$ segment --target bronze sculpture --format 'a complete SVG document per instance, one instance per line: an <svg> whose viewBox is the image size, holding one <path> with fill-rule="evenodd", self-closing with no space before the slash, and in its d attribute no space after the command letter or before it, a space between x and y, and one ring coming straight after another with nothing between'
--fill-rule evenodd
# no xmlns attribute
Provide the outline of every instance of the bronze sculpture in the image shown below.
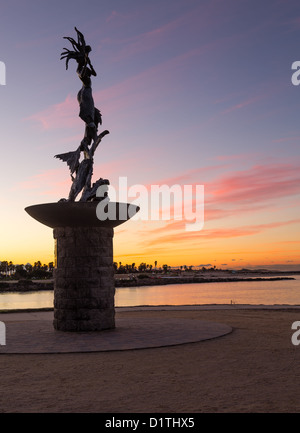
<svg viewBox="0 0 300 433"><path fill-rule="evenodd" d="M94 106L91 83L91 76L97 76L89 58L91 48L86 45L83 35L75 28L77 35L77 42L73 38L65 37L72 44L73 50L66 49L61 55L61 59L66 59L66 69L68 69L68 62L72 59L77 62L77 74L83 85L78 93L79 115L85 124L84 136L76 150L55 156L68 164L71 173L72 183L68 198L55 203L47 203L30 206L26 208L26 212L38 221L47 226L52 228L55 241L55 268L53 273L54 287L54 316L53 325L56 330L81 332L98 331L115 328L115 314L114 303L115 287L113 265L113 244L114 228L128 220L140 209L136 206L128 203L111 202L107 198L107 192L109 181L101 178L92 183L94 154L101 140L109 131L105 130L98 135L98 125L102 123L100 111ZM75 201L79 193L82 192L80 199ZM97 211L100 205L103 215Z"/></svg>
<svg viewBox="0 0 300 433"><path fill-rule="evenodd" d="M102 117L99 109L95 107L92 93L91 80L91 76L97 76L96 72L93 67L90 60L89 55L91 51L91 47L86 44L83 34L75 27L77 34L77 43L72 37L65 37L72 45L74 50L64 49L65 51L61 53L61 60L66 58L66 69L68 69L68 64L70 59L75 59L78 65L76 72L83 85L78 93L77 98L80 107L79 116L85 123L85 131L84 136L79 146L76 151L55 155L55 157L60 159L68 164L71 174L72 183L68 199L61 199L64 201L74 201L80 192L83 191L80 201L90 201L96 199L96 192L99 186L104 185L109 185L109 180L101 178L92 185L94 154L100 142L105 135L110 133L106 130L98 135L98 124L102 125ZM80 162L81 153L83 153L83 160Z"/></svg>

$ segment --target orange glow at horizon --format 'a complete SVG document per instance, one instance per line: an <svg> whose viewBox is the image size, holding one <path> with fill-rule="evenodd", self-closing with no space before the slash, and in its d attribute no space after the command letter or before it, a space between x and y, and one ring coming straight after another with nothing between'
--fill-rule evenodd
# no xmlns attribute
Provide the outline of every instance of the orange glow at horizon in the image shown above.
<svg viewBox="0 0 300 433"><path fill-rule="evenodd" d="M167 241L160 243L158 238L153 246L154 233L143 230L143 236L133 231L134 223L128 221L129 231L121 229L115 230L114 243L114 261L130 264L134 263L138 265L143 262L150 264L154 267L154 262L158 261L158 267L167 264L171 266L197 266L209 264L218 268L227 267L241 267L280 264L300 264L300 239L297 240L294 232L295 224L287 231L287 227L282 227L247 236L206 238L205 233L195 235L195 239L192 243L190 234L187 234L187 240L184 240L184 233L181 238L178 233L169 233ZM54 261L54 242L51 229L46 229L43 234L27 244L19 245L15 242L10 242L10 248L6 250L6 254L1 256L0 260L11 260L15 264L33 263L38 260L47 264ZM145 223L142 223L143 229Z"/></svg>

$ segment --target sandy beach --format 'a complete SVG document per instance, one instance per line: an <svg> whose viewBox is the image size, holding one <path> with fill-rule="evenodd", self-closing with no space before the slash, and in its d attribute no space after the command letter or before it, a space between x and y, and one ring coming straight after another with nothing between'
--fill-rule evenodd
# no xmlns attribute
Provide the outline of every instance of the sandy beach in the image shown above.
<svg viewBox="0 0 300 433"><path fill-rule="evenodd" d="M271 412L300 412L300 375L299 370L300 346L294 346L291 342L292 331L291 326L294 321L300 320L300 309L258 309L242 310L232 305L232 309L220 309L187 311L183 310L117 311L117 317L145 318L152 317L189 318L224 323L233 327L233 332L223 337L196 343L160 348L110 352L63 354L25 354L21 355L1 354L1 379L0 412L44 412L143 413L200 413L243 412L248 413Z"/></svg>

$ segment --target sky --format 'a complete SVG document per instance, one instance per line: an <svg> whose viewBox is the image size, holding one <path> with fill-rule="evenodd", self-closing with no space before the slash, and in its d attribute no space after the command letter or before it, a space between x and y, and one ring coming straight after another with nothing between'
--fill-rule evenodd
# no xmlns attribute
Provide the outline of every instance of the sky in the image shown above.
<svg viewBox="0 0 300 433"><path fill-rule="evenodd" d="M142 263L176 266L214 266L222 268L261 266L270 268L277 265L300 269L300 87L292 83L292 64L300 59L300 3L296 0L119 0L86 1L1 0L0 31L0 60L5 67L5 85L0 84L1 202L0 227L0 260L11 260L16 264L38 261L48 263L54 259L54 243L52 230L31 218L24 210L29 205L56 202L68 196L72 181L67 166L53 155L78 149L84 130L76 97L81 85L76 73L76 62L71 60L67 71L60 55L64 47L72 48L64 36L76 37L75 26L84 34L86 41L92 48L90 59L97 73L92 82L95 105L101 110L103 121L101 128L110 131L96 151L94 163L94 181L100 177L109 179L112 190L121 191L120 178L126 178L129 191L142 185L146 190L151 204L152 185L191 186L194 194L190 202L195 215L200 200L204 206L204 224L201 230L186 231L186 218L176 219L171 213L169 219L134 218L114 230L114 260L123 263ZM195 195L196 185L203 185L203 200ZM138 196L131 195L127 202L139 203ZM180 208L188 205L184 195ZM171 202L171 211L179 204Z"/></svg>

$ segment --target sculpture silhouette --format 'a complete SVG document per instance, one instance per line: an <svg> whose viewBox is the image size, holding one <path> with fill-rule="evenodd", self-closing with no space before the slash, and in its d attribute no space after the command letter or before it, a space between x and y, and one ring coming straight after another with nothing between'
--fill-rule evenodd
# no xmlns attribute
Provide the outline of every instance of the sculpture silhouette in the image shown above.
<svg viewBox="0 0 300 433"><path fill-rule="evenodd" d="M74 50L64 49L65 51L61 53L61 60L66 58L66 69L68 69L69 60L74 59L77 63L77 74L82 83L82 86L78 93L77 98L79 105L79 116L85 123L85 131L84 136L77 150L60 154L54 156L67 163L71 173L72 184L67 201L74 201L80 192L83 191L80 201L88 201L96 199L96 191L99 186L104 184L108 186L109 180L100 178L97 182L92 184L94 154L100 142L105 135L110 133L106 130L98 135L98 124L102 125L102 117L99 109L95 107L92 93L91 76L97 76L89 58L89 54L92 50L90 46L86 44L83 34L75 27L77 34L77 43L72 37L65 37L72 45ZM83 153L83 160L80 162L81 153Z"/></svg>

